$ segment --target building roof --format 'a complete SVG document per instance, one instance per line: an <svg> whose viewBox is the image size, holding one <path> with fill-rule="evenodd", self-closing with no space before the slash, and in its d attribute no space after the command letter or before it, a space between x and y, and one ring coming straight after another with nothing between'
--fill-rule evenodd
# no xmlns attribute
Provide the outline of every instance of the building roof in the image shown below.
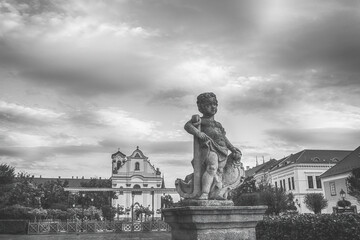
<svg viewBox="0 0 360 240"><path fill-rule="evenodd" d="M148 156L147 158L139 148L139 146L137 146L136 150L128 157L137 158L144 158L142 159L146 158L147 160Z"/></svg>
<svg viewBox="0 0 360 240"><path fill-rule="evenodd" d="M68 181L68 187L81 187L81 182L88 182L92 179L78 178L41 178L43 177L35 178L35 177L31 180L36 184L44 184L45 182L52 181L58 181L56 180L64 181ZM102 179L105 180L107 179Z"/></svg>
<svg viewBox="0 0 360 240"><path fill-rule="evenodd" d="M254 167L250 169L245 171L245 176L247 177L252 176L261 171L265 171L264 172L270 169L277 161L278 160L272 159L270 160L269 161L262 164Z"/></svg>
<svg viewBox="0 0 360 240"><path fill-rule="evenodd" d="M120 151L120 149L117 149L119 150L115 153L111 155L112 160L113 159L117 156L119 156L123 158L127 157L126 156L125 154Z"/></svg>
<svg viewBox="0 0 360 240"><path fill-rule="evenodd" d="M269 171L273 166L277 164L278 161L275 159L270 159L269 161L264 163L262 168L259 169L256 173Z"/></svg>
<svg viewBox="0 0 360 240"><path fill-rule="evenodd" d="M356 168L359 168L360 166L360 145L359 147L349 154L347 156L334 166L321 175L321 178L332 176L349 172Z"/></svg>
<svg viewBox="0 0 360 240"><path fill-rule="evenodd" d="M349 154L351 153L351 151L345 150L316 150L306 149L297 153L289 155L281 160L279 160L277 164L271 169L273 170L278 169L286 166L290 164L304 164L308 163L317 164L336 164Z"/></svg>

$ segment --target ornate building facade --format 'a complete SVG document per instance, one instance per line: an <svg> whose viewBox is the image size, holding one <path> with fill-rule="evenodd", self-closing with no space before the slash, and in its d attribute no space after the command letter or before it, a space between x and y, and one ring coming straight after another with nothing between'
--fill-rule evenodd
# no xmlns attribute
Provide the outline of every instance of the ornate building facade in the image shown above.
<svg viewBox="0 0 360 240"><path fill-rule="evenodd" d="M137 148L131 155L127 156L119 150L111 156L112 162L112 174L111 178L112 182L112 187L116 193L118 198L113 200L113 206L116 207L125 209L125 216L118 216L121 217L132 217L134 209L141 206L147 207L154 212L154 217L161 217L160 209L162 208L161 200L164 195L167 194L175 193L174 189L166 189L165 187L164 180L159 169L152 165L148 157L137 147Z"/></svg>

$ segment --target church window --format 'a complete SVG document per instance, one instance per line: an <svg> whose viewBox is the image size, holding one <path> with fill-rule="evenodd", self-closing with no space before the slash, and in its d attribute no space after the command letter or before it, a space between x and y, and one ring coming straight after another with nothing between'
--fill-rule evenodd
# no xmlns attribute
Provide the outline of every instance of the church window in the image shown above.
<svg viewBox="0 0 360 240"><path fill-rule="evenodd" d="M135 164L135 170L140 170L140 164L141 163L137 162Z"/></svg>

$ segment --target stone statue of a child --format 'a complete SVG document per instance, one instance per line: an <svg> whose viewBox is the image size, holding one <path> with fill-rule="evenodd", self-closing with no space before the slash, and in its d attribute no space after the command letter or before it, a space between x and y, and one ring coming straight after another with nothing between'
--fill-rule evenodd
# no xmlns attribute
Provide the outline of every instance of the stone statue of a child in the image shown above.
<svg viewBox="0 0 360 240"><path fill-rule="evenodd" d="M192 119L186 123L184 127L186 131L199 139L201 151L200 150L203 172L201 179L201 195L197 199L209 199L210 193L215 186L220 190L223 186L223 172L228 158L232 158L232 161L239 163L242 155L241 151L230 143L226 136L226 132L220 123L214 120L214 116L217 112L218 102L214 93L201 93L197 98L198 109L203 115L197 124ZM228 151L229 149L232 153L228 157ZM200 130L197 128L200 123Z"/></svg>

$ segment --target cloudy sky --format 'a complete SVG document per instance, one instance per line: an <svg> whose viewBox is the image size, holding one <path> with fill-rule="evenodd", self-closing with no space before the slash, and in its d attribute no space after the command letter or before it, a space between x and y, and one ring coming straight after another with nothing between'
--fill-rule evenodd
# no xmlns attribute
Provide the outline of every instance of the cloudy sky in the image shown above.
<svg viewBox="0 0 360 240"><path fill-rule="evenodd" d="M255 166L256 155L260 161L280 157L306 149L354 149L360 145L360 1L270 0L217 1L143 0L96 1L0 0L0 161L15 166L16 170L46 177L64 176L111 177L111 154L119 149L128 156L139 146L155 166L160 168L165 175L167 186L172 186L175 178L182 178L191 171L192 137L183 130L184 123L197 113L196 96L203 92L213 91L218 97L219 109L216 119L223 125L231 142L242 150L244 166Z"/></svg>

